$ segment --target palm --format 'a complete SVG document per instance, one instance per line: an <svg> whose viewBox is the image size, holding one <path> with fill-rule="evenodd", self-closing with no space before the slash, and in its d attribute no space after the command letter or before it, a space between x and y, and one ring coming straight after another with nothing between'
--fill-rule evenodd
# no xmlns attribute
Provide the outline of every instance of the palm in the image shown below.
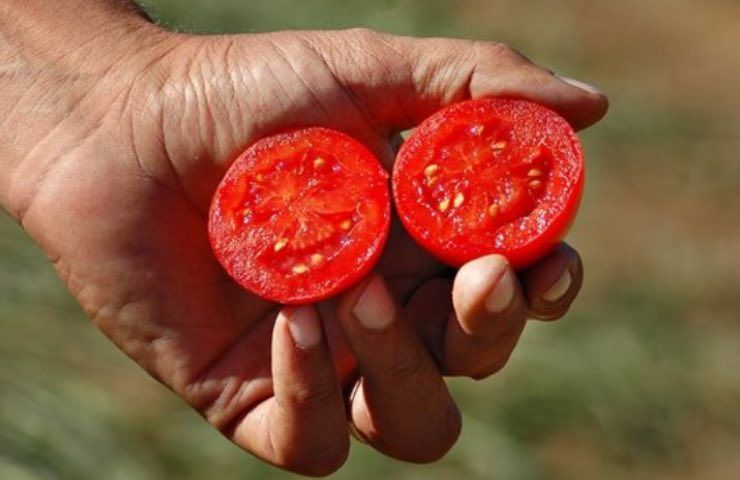
<svg viewBox="0 0 740 480"><path fill-rule="evenodd" d="M292 91L302 101L262 111L259 125L241 125L242 133L235 133L234 121L248 122L254 105L238 102L228 109L201 109L200 100L217 106L224 99L247 98L246 92L256 87L244 77L225 84L222 79L239 72L222 70L201 71L202 78L214 79L208 85L183 78L172 86L177 95L157 100L163 110L139 112L131 131L101 130L74 155L59 163L44 189L54 192L55 201L45 209L43 247L59 259L57 266L77 298L109 337L147 370L186 398L218 427L226 427L249 407L271 395L270 368L270 343L277 307L249 293L232 281L212 256L207 236L206 219L209 199L229 157L266 131L302 124L319 124L345 129L369 143L387 161L388 139L377 136L378 126L365 122L364 114L337 82L323 83L319 92L305 92L310 76L324 73L305 65L292 65L288 70L291 74L261 81L258 92L267 99ZM408 239L396 224L379 270L394 284L401 297L440 268ZM337 365L345 376L353 364L331 319L331 304L321 307ZM165 130L169 124L178 126L161 132L154 123L160 114L165 116ZM207 151L213 143L222 149L223 157L214 159ZM127 99L134 105L152 100L137 97ZM89 158L100 159L93 170L89 168ZM53 182L74 175L76 182ZM134 90L142 95L152 93L146 88ZM69 223L82 226L69 232ZM206 132L201 138L191 133ZM161 149L162 137L168 145ZM114 145L116 154L108 154Z"/></svg>

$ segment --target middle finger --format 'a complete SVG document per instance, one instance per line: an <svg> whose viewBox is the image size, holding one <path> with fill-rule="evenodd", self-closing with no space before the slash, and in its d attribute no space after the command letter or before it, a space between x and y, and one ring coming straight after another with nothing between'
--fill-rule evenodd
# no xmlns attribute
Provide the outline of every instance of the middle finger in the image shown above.
<svg viewBox="0 0 740 480"><path fill-rule="evenodd" d="M350 346L357 360L361 381L351 405L351 421L364 440L383 453L405 461L428 462L437 460L450 449L460 434L460 414L435 363L404 316L381 279L375 275L367 282L347 293L339 303L339 319Z"/></svg>

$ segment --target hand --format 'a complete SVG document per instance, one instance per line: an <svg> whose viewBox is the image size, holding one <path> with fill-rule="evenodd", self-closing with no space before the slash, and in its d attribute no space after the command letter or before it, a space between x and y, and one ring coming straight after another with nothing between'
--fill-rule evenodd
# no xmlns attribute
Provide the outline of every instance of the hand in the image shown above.
<svg viewBox="0 0 740 480"><path fill-rule="evenodd" d="M451 284L448 270L421 251L395 223L387 250L374 276L336 300L296 309L269 303L241 289L226 274L211 254L206 231L206 214L213 191L231 161L245 146L276 130L299 125L321 125L343 130L368 145L389 168L398 144L398 132L411 127L442 106L471 97L506 95L528 98L552 107L580 129L602 118L607 106L602 94L567 83L503 45L443 39L409 39L362 30L209 37L185 36L138 24L120 41L98 46L117 53L113 62L86 63L87 72L47 93L52 77L35 80L17 105L26 105L27 132L18 133L22 149L4 203L49 255L66 284L99 328L143 368L178 394L238 445L276 466L311 475L329 474L345 461L349 446L347 423L351 420L360 437L382 452L400 459L422 462L436 460L449 449L459 435L460 417L441 375L459 375L484 378L504 366L529 316L553 320L564 314L579 289L583 272L577 253L565 245L517 278L502 256L483 257L463 267ZM44 116L52 94L61 96L62 114Z"/></svg>

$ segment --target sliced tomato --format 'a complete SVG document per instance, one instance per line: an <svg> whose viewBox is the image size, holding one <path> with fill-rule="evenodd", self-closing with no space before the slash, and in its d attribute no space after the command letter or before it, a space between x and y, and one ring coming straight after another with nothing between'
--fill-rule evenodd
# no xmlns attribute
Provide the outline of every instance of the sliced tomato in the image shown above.
<svg viewBox="0 0 740 480"><path fill-rule="evenodd" d="M215 255L231 277L245 288L267 299L288 304L303 304L325 299L351 286L370 272L380 255L387 239L390 219L390 202L387 173L370 151L354 139L340 132L318 127L286 132L257 141L235 161L218 187L212 202L209 218L209 235Z"/></svg>
<svg viewBox="0 0 740 480"><path fill-rule="evenodd" d="M577 212L584 184L583 154L577 135L564 119L549 109L528 101L504 99L481 99L459 103L438 112L423 122L403 145L395 164L393 176L394 199L398 213L410 235L422 246L448 264L458 266L483 255L497 253L505 255L515 268L524 268L550 252L565 235Z"/></svg>

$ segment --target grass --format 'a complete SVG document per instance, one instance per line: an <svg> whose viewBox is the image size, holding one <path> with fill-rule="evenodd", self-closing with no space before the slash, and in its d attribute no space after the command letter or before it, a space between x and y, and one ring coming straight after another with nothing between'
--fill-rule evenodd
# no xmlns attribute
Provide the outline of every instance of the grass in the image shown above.
<svg viewBox="0 0 740 480"><path fill-rule="evenodd" d="M583 211L570 239L583 253L588 276L582 297L566 320L556 324L531 324L506 371L486 382L450 381L464 414L464 433L459 443L444 461L428 466L402 465L355 444L349 463L335 478L469 479L720 479L740 477L740 414L736 413L740 398L740 328L737 324L740 225L731 205L738 205L740 97L736 88L740 70L731 59L740 36L735 20L740 10L736 2L669 0L615 2L520 0L446 2L415 0L314 0L309 8L286 0L149 0L147 4L163 22L178 28L208 32L245 32L292 28L340 28L360 25L409 35L446 35L505 40L552 69L596 82L610 94L613 110L603 125L583 135L589 158L589 180ZM294 478L263 465L232 446L162 387L146 376L88 324L40 252L12 221L1 218L0 231L0 479L107 479Z"/></svg>

